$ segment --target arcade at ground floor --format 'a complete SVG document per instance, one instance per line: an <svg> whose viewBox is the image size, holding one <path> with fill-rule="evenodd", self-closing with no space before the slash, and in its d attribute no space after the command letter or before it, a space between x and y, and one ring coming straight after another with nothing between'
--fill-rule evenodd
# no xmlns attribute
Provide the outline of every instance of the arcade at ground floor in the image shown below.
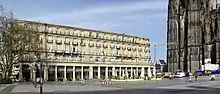
<svg viewBox="0 0 220 94"><path fill-rule="evenodd" d="M115 79L143 79L147 77L153 77L151 76L155 75L155 68L154 66L146 65L121 65L93 64L47 64L49 65L44 65L42 69L43 69L43 75L42 75L45 81L74 81L90 79L98 79L96 78L104 79L108 78ZM40 76L40 72L39 68L32 69L27 65L23 65L21 69L23 71L19 73L19 79L25 79L26 81L30 81Z"/></svg>

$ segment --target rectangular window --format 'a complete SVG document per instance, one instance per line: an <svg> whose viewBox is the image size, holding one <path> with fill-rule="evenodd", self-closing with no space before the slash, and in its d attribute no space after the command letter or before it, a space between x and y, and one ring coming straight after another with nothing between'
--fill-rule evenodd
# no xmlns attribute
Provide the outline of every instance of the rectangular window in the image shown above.
<svg viewBox="0 0 220 94"><path fill-rule="evenodd" d="M57 61L61 61L61 56L59 55L57 55Z"/></svg>
<svg viewBox="0 0 220 94"><path fill-rule="evenodd" d="M61 32L59 28L58 27L56 33L59 34L61 34Z"/></svg>
<svg viewBox="0 0 220 94"><path fill-rule="evenodd" d="M98 55L100 55L100 49L96 49L97 56Z"/></svg>
<svg viewBox="0 0 220 94"><path fill-rule="evenodd" d="M61 45L58 44L57 47L57 51L61 51Z"/></svg>
<svg viewBox="0 0 220 94"><path fill-rule="evenodd" d="M69 58L66 54L65 59L67 61L69 61Z"/></svg>
<svg viewBox="0 0 220 94"><path fill-rule="evenodd" d="M75 61L77 61L77 56L74 56L73 59Z"/></svg>
<svg viewBox="0 0 220 94"><path fill-rule="evenodd" d="M68 45L69 41L69 37L65 37L65 43L67 43Z"/></svg>
<svg viewBox="0 0 220 94"><path fill-rule="evenodd" d="M91 55L89 59L90 63L94 62L93 57Z"/></svg>
<svg viewBox="0 0 220 94"><path fill-rule="evenodd" d="M71 60L71 56L66 55L65 58L66 61L70 61Z"/></svg>
<svg viewBox="0 0 220 94"><path fill-rule="evenodd" d="M50 35L48 35L48 40L52 40L52 36Z"/></svg>
<svg viewBox="0 0 220 94"><path fill-rule="evenodd" d="M50 35L48 35L47 38L47 42L53 42L52 36Z"/></svg>
<svg viewBox="0 0 220 94"><path fill-rule="evenodd" d="M48 33L53 33L52 30L53 29L49 27L48 29Z"/></svg>
<svg viewBox="0 0 220 94"><path fill-rule="evenodd" d="M48 54L47 58L50 60L54 59L53 58L53 54Z"/></svg>
<svg viewBox="0 0 220 94"><path fill-rule="evenodd" d="M77 38L74 38L73 40L74 44L77 44L78 42Z"/></svg>
<svg viewBox="0 0 220 94"><path fill-rule="evenodd" d="M60 44L61 40L60 35L59 37L58 35L56 40L58 44L59 42Z"/></svg>
<svg viewBox="0 0 220 94"><path fill-rule="evenodd" d="M99 38L99 33L96 33L96 38Z"/></svg>
<svg viewBox="0 0 220 94"><path fill-rule="evenodd" d="M50 53L52 49L53 44L52 46L52 43L48 43L47 48L47 49Z"/></svg>
<svg viewBox="0 0 220 94"><path fill-rule="evenodd" d="M89 48L89 54L92 55L93 53L93 49L91 48Z"/></svg>
<svg viewBox="0 0 220 94"><path fill-rule="evenodd" d="M111 58L110 61L111 63L114 62L114 58Z"/></svg>
<svg viewBox="0 0 220 94"><path fill-rule="evenodd" d="M73 47L73 51L74 53L78 53L78 48L77 47Z"/></svg>
<svg viewBox="0 0 220 94"><path fill-rule="evenodd" d="M65 32L66 35L70 35L70 33L68 29L66 29Z"/></svg>
<svg viewBox="0 0 220 94"><path fill-rule="evenodd" d="M68 52L69 52L69 45L65 45L65 51Z"/></svg>
<svg viewBox="0 0 220 94"><path fill-rule="evenodd" d="M85 60L84 56L81 56L81 57L82 62L86 61Z"/></svg>
<svg viewBox="0 0 220 94"><path fill-rule="evenodd" d="M73 31L73 35L76 36L77 36L77 32L75 31Z"/></svg>

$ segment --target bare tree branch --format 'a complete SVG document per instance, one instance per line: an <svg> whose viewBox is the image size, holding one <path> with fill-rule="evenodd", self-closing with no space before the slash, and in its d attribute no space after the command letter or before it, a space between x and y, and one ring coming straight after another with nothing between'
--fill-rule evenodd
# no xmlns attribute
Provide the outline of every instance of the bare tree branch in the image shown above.
<svg viewBox="0 0 220 94"><path fill-rule="evenodd" d="M13 65L20 64L18 63L23 63L24 60L33 60L30 51L35 52L34 55L39 54L39 47L38 32L35 28L37 27L30 23L20 22L13 18L13 17L12 13L8 12L5 12L5 11L1 5L0 7L0 71L3 71L4 75L6 79L10 78L12 71ZM31 63L35 61L33 61L28 61L28 63Z"/></svg>

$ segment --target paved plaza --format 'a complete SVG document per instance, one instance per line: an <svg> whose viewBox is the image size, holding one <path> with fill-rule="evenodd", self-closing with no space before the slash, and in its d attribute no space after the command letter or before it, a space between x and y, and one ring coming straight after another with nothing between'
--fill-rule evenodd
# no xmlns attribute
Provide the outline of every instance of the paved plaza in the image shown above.
<svg viewBox="0 0 220 94"><path fill-rule="evenodd" d="M98 94L148 94L219 94L220 90L220 78L215 81L209 81L209 78L205 77L201 77L198 81L194 81L190 83L187 78L174 79L170 80L166 79L159 81L143 81L129 82L131 81L125 82L115 82L114 81L112 85L101 85L100 83L90 82L89 83L84 85L78 82L69 82L65 83L61 82L49 82L45 83L43 88L44 94ZM39 87L34 87L32 83L16 83L14 84L9 86L3 89L2 89L0 94L39 94Z"/></svg>

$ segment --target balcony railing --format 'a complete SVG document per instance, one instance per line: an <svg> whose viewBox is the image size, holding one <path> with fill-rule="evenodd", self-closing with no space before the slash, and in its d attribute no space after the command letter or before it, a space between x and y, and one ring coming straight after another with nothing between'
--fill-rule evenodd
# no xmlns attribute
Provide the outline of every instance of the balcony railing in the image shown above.
<svg viewBox="0 0 220 94"><path fill-rule="evenodd" d="M87 44L85 43L80 43L81 46L85 46Z"/></svg>
<svg viewBox="0 0 220 94"><path fill-rule="evenodd" d="M105 48L108 48L108 45L107 44L103 44L104 49Z"/></svg>
<svg viewBox="0 0 220 94"><path fill-rule="evenodd" d="M47 39L48 44L49 43L53 43L53 40L51 39Z"/></svg>
<svg viewBox="0 0 220 94"><path fill-rule="evenodd" d="M101 47L101 44L97 43L99 44L96 44L96 47Z"/></svg>
<svg viewBox="0 0 220 94"><path fill-rule="evenodd" d="M62 41L60 40L56 40L56 43L62 43Z"/></svg>
<svg viewBox="0 0 220 94"><path fill-rule="evenodd" d="M110 48L115 48L115 46L114 45L110 45Z"/></svg>
<svg viewBox="0 0 220 94"><path fill-rule="evenodd" d="M68 44L70 44L70 42L71 41L67 40L63 43Z"/></svg>
<svg viewBox="0 0 220 94"><path fill-rule="evenodd" d="M77 41L73 41L72 44L74 45L78 45L78 42Z"/></svg>
<svg viewBox="0 0 220 94"><path fill-rule="evenodd" d="M136 48L134 47L131 49L134 51L136 51Z"/></svg>
<svg viewBox="0 0 220 94"><path fill-rule="evenodd" d="M137 50L140 52L143 50L140 48Z"/></svg>
<svg viewBox="0 0 220 94"><path fill-rule="evenodd" d="M115 47L118 49L121 47L118 45Z"/></svg>
<svg viewBox="0 0 220 94"><path fill-rule="evenodd" d="M77 33L73 33L74 36L78 36L78 34Z"/></svg>
<svg viewBox="0 0 220 94"><path fill-rule="evenodd" d="M90 47L94 47L94 44L92 43L89 44Z"/></svg>
<svg viewBox="0 0 220 94"><path fill-rule="evenodd" d="M59 53L63 53L65 51L61 49L56 49L56 52Z"/></svg>

